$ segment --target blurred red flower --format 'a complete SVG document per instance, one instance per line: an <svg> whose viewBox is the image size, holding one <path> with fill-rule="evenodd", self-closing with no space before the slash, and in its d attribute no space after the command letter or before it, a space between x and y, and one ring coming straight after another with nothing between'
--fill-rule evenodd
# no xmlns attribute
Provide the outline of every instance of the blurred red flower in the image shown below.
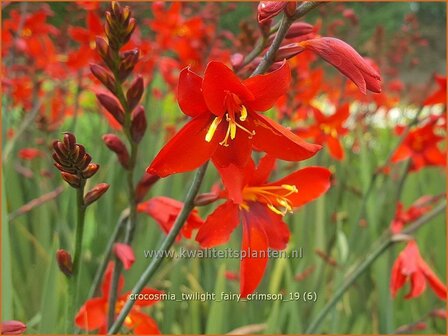
<svg viewBox="0 0 448 336"><path fill-rule="evenodd" d="M443 166L446 164L446 160L445 156L438 147L438 143L445 138L435 134L435 128L438 121L437 117L434 118L431 118L429 122L422 126L414 129L410 131L404 140L394 153L391 159L391 162L396 163L410 158L412 162L411 161L410 171L417 171L426 166ZM397 127L396 131L399 133L403 131L402 127Z"/></svg>
<svg viewBox="0 0 448 336"><path fill-rule="evenodd" d="M127 244L121 243L115 243L113 249L114 254L118 257L122 263L125 270L131 269L130 268L135 261L135 256L131 246Z"/></svg>
<svg viewBox="0 0 448 336"><path fill-rule="evenodd" d="M161 196L159 197L155 197L145 202L139 203L137 207L137 211L145 213L152 217L159 225L166 234L168 234L172 227L183 206L182 202L166 197ZM193 230L199 228L203 223L203 221L195 208L189 216L181 232L184 237L190 239ZM177 238L176 238L178 242L181 238L180 233Z"/></svg>
<svg viewBox="0 0 448 336"><path fill-rule="evenodd" d="M282 219L285 214L300 206L313 200L327 191L330 186L330 173L327 169L319 167L307 167L299 170L275 182L267 183L268 178L273 168L275 159L266 155L261 161L257 168L251 160L243 170L233 165L219 170L225 184L232 185L232 189L223 191L223 197L227 198L226 202L218 207L213 213L209 215L204 224L199 229L196 239L203 248L210 248L227 242L232 232L238 224L241 217L243 230L242 249L247 254L242 258L240 274L241 281L240 286L241 295L245 297L254 291L262 279L268 259L268 249L282 250L286 247L290 234L287 226Z"/></svg>
<svg viewBox="0 0 448 336"><path fill-rule="evenodd" d="M18 157L23 160L32 160L38 157L44 156L41 150L34 148L24 148L18 151Z"/></svg>
<svg viewBox="0 0 448 336"><path fill-rule="evenodd" d="M114 267L114 263L110 262L106 270L101 289L102 294L101 297L95 297L86 301L86 302L79 310L75 318L75 322L76 326L87 331L93 331L98 329L100 334L105 334L107 331L107 325L108 303L110 285ZM138 335L149 334L161 334L156 323L153 319L142 312L142 308L151 306L160 300L144 300L136 299L133 307L124 322L124 326L133 331L133 333ZM116 313L118 314L125 303L131 292L126 292L118 297L116 305ZM150 288L144 288L141 293L150 297L156 297L164 292ZM120 293L124 285L124 277L120 276L118 287L118 293Z"/></svg>
<svg viewBox="0 0 448 336"><path fill-rule="evenodd" d="M410 299L420 296L424 291L426 287L426 283L428 283L436 295L442 300L446 300L447 295L446 286L436 275L425 262L421 256L416 242L413 240L408 242L406 247L399 255L392 268L391 274L390 289L393 297L395 297L399 289L404 286L405 282L409 279L411 288L405 299Z"/></svg>
<svg viewBox="0 0 448 336"><path fill-rule="evenodd" d="M232 164L243 168L249 160L252 148L263 151L283 160L296 161L307 159L320 150L321 146L308 143L285 128L259 113L270 109L280 97L286 93L290 80L290 71L286 62L279 69L268 74L256 76L242 81L224 64L217 62L209 62L203 79L187 68L182 71L179 78L178 101L183 112L192 118L162 149L148 168L146 172L156 174L162 177L195 169L211 158L217 167L227 167Z"/></svg>
<svg viewBox="0 0 448 336"><path fill-rule="evenodd" d="M429 195L425 195L416 200L408 209L404 210L404 205L400 202L397 203L396 211L394 219L392 220L390 228L392 233L395 234L399 233L406 225L414 221L422 216L426 213L431 209L433 205L440 197L437 197Z"/></svg>
<svg viewBox="0 0 448 336"><path fill-rule="evenodd" d="M428 97L426 99L423 104L426 106L429 105L442 104L446 104L447 102L447 80L446 76L439 75L435 75L434 78L436 82L439 87L439 89Z"/></svg>
<svg viewBox="0 0 448 336"><path fill-rule="evenodd" d="M349 116L349 104L347 103L337 109L335 113L329 116L325 116L319 109L312 107L313 115L314 113L315 123L306 129L300 129L295 132L300 136L306 138L313 137L313 141L321 145L327 144L330 155L337 160L342 160L345 155L344 150L339 138L339 137L348 133L348 129L343 126Z"/></svg>

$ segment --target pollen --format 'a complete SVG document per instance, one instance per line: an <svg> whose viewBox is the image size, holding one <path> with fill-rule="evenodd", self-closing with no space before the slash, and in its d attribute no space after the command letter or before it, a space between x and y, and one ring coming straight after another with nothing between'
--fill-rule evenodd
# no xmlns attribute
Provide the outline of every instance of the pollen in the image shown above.
<svg viewBox="0 0 448 336"><path fill-rule="evenodd" d="M247 115L248 115L246 107L243 105L241 106L240 117L240 121L245 121L247 119Z"/></svg>
<svg viewBox="0 0 448 336"><path fill-rule="evenodd" d="M287 198L291 195L298 192L298 188L294 185L290 185L284 184L279 186L248 187L243 189L243 205L240 205L240 208L248 210L248 206L246 202L258 202L266 204L267 208L276 214L284 216L288 213L292 213L293 207L293 203Z"/></svg>

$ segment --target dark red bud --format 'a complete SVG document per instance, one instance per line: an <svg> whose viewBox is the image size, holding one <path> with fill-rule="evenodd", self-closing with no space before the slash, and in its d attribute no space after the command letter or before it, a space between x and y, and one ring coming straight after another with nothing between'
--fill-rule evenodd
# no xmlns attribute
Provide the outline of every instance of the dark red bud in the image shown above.
<svg viewBox="0 0 448 336"><path fill-rule="evenodd" d="M83 145L77 144L75 147L74 151L72 153L72 159L74 163L76 163L80 162L86 153L85 149Z"/></svg>
<svg viewBox="0 0 448 336"><path fill-rule="evenodd" d="M219 195L215 193L202 193L204 194L200 194L195 198L194 203L195 206L202 206L210 204L214 202L219 199Z"/></svg>
<svg viewBox="0 0 448 336"><path fill-rule="evenodd" d="M290 17L295 15L297 6L297 1L289 1L286 6L285 8L285 12L287 16L291 16Z"/></svg>
<svg viewBox="0 0 448 336"><path fill-rule="evenodd" d="M62 249L59 249L56 253L56 257L58 265L61 271L68 277L70 277L73 273L73 269L72 258L70 254L66 251Z"/></svg>
<svg viewBox="0 0 448 336"><path fill-rule="evenodd" d="M119 66L119 77L120 81L124 81L129 75L133 70L138 61L139 57L139 51L137 48L122 53L121 55L121 59L122 59Z"/></svg>
<svg viewBox="0 0 448 336"><path fill-rule="evenodd" d="M160 178L158 175L153 174L145 173L137 184L135 192L136 202L139 202L143 200L147 193L151 188Z"/></svg>
<svg viewBox="0 0 448 336"><path fill-rule="evenodd" d="M104 193L108 190L109 186L107 183L100 183L93 188L85 195L84 200L84 205L87 206L98 200Z"/></svg>
<svg viewBox="0 0 448 336"><path fill-rule="evenodd" d="M25 324L23 322L15 320L11 320L7 321L1 322L1 334L6 335L19 335L24 334L27 328Z"/></svg>
<svg viewBox="0 0 448 336"><path fill-rule="evenodd" d="M130 130L132 139L135 143L139 143L143 137L145 133L147 127L147 123L145 113L143 106L140 105L140 106L135 109L131 116L131 128Z"/></svg>
<svg viewBox="0 0 448 336"><path fill-rule="evenodd" d="M102 106L106 108L106 109L122 126L124 122L124 113L116 99L106 94L101 93L96 95L98 99Z"/></svg>
<svg viewBox="0 0 448 336"><path fill-rule="evenodd" d="M277 1L260 1L260 2L257 9L258 13L258 22L260 23L264 23L277 15L282 11L283 11L285 7L287 4L287 2Z"/></svg>
<svg viewBox="0 0 448 336"><path fill-rule="evenodd" d="M76 137L71 133L68 132L64 133L64 139L63 137L64 144L67 149L67 151L71 152L75 149L76 139Z"/></svg>
<svg viewBox="0 0 448 336"><path fill-rule="evenodd" d="M78 169L83 170L87 168L87 167L90 163L92 159L90 155L89 154L85 154L81 159L80 161L76 163L76 167L77 165Z"/></svg>
<svg viewBox="0 0 448 336"><path fill-rule="evenodd" d="M96 39L96 49L99 54L103 59L107 59L109 55L109 46L106 40L103 38L99 36L97 36Z"/></svg>
<svg viewBox="0 0 448 336"><path fill-rule="evenodd" d="M83 170L82 175L86 179L91 177L98 171L99 167L99 165L94 163L90 163L87 167L87 168Z"/></svg>
<svg viewBox="0 0 448 336"><path fill-rule="evenodd" d="M103 136L103 140L107 147L116 154L118 159L121 164L125 169L129 169L130 167L130 157L128 151L126 147L119 137L113 134L106 134Z"/></svg>
<svg viewBox="0 0 448 336"><path fill-rule="evenodd" d="M103 67L99 65L95 64L90 64L90 68L93 75L110 91L114 94L115 94L115 81L111 73Z"/></svg>
<svg viewBox="0 0 448 336"><path fill-rule="evenodd" d="M61 171L61 175L64 180L71 186L74 188L80 188L81 184L81 180L78 176L71 173L65 172L66 171Z"/></svg>
<svg viewBox="0 0 448 336"><path fill-rule="evenodd" d="M135 80L131 85L127 92L126 96L128 104L130 111L133 111L134 109L138 104L139 103L143 93L144 88L144 84L142 76L138 76Z"/></svg>
<svg viewBox="0 0 448 336"><path fill-rule="evenodd" d="M275 58L275 62L283 61L285 59L289 59L304 51L306 49L296 43L292 43L284 46L280 47L276 54Z"/></svg>
<svg viewBox="0 0 448 336"><path fill-rule="evenodd" d="M286 39L296 38L297 37L311 33L314 31L314 26L305 22L297 22L292 24L287 33L285 36Z"/></svg>

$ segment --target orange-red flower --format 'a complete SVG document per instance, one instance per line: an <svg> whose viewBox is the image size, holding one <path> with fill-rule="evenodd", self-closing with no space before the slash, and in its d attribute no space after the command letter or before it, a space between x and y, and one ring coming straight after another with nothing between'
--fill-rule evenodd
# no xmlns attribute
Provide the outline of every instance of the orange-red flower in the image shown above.
<svg viewBox="0 0 448 336"><path fill-rule="evenodd" d="M322 145L327 144L330 155L337 160L342 160L345 155L343 147L339 139L339 137L346 134L348 130L343 126L349 115L349 104L347 103L338 108L335 113L329 116L325 116L320 110L314 107L312 109L315 119L315 123L306 129L297 131L298 135L305 138L312 137L314 142Z"/></svg>
<svg viewBox="0 0 448 336"><path fill-rule="evenodd" d="M409 241L406 247L399 255L392 268L391 274L390 289L393 297L395 297L399 289L403 287L406 281L410 280L410 291L405 297L406 300L420 296L426 288L426 283L428 283L431 288L438 297L443 300L446 300L447 296L447 290L445 285L430 268L421 256L416 241Z"/></svg>
<svg viewBox="0 0 448 336"><path fill-rule="evenodd" d="M155 197L145 202L138 204L137 209L140 212L146 213L154 219L160 226L165 233L168 234L172 227L183 206L182 202L167 197L159 196L160 197ZM203 223L203 221L195 208L188 217L186 222L181 231L182 235L186 238L191 238L192 231L200 227ZM180 233L177 238L178 242L181 238Z"/></svg>
<svg viewBox="0 0 448 336"><path fill-rule="evenodd" d="M350 45L339 39L330 37L323 37L300 42L297 44L307 50L310 50L318 55L335 67L343 74L353 81L358 87L362 93L366 94L367 90L377 93L381 92L381 78L378 72L361 56Z"/></svg>
<svg viewBox="0 0 448 336"><path fill-rule="evenodd" d="M429 105L442 104L446 104L447 102L447 80L446 76L439 75L435 75L434 78L436 82L439 87L437 91L432 94L428 97L426 99L423 104L426 106Z"/></svg>
<svg viewBox="0 0 448 336"><path fill-rule="evenodd" d="M204 224L199 229L196 239L203 248L210 248L227 242L231 234L242 219L243 236L241 252L247 254L242 256L240 275L241 280L240 285L241 296L245 297L254 291L262 279L268 259L268 249L282 250L286 247L290 234L287 225L283 222L282 217L296 208L315 199L327 191L330 185L330 173L327 169L319 167L307 167L299 170L277 181L270 183L266 183L275 161L272 157L267 156L260 161L257 169L252 161L242 170L233 165L227 168L219 169L225 185L232 185L232 189L224 191L222 197L229 199L209 215Z"/></svg>
<svg viewBox="0 0 448 336"><path fill-rule="evenodd" d="M107 332L107 325L108 303L109 293L114 264L111 262L108 266L103 281L101 289L102 297L95 297L86 301L86 302L80 309L75 318L75 322L76 326L87 331L91 331L98 330L101 335ZM160 332L155 321L144 313L142 312L142 308L150 306L156 303L163 292L152 288L144 288L141 293L149 298L148 300L136 300L134 305L124 322L124 326L129 329L135 334L143 335L144 334L159 334ZM128 298L131 292L126 292L118 297L116 305L116 313L118 314ZM118 293L120 293L124 285L124 277L120 276L118 287Z"/></svg>
<svg viewBox="0 0 448 336"><path fill-rule="evenodd" d="M404 140L394 153L390 161L394 163L410 158L411 162L410 171L417 171L426 166L443 166L446 164L446 160L445 156L438 147L438 142L444 139L442 136L436 135L434 129L439 118L432 118L429 122L422 126L414 129L410 131ZM397 132L403 131L402 128L397 128Z"/></svg>
<svg viewBox="0 0 448 336"><path fill-rule="evenodd" d="M130 268L135 261L135 256L132 248L130 245L122 243L115 243L113 249L114 254L119 258L122 263L125 270L131 269Z"/></svg>
<svg viewBox="0 0 448 336"><path fill-rule="evenodd" d="M286 93L290 80L290 71L286 62L277 70L265 75L260 75L241 81L230 69L220 62L209 62L203 79L187 68L182 71L179 78L178 101L183 112L192 118L162 149L148 168L146 172L156 174L162 177L195 169L211 158L217 167L227 167L232 164L243 168L248 162L252 148L265 152L283 160L296 161L307 159L315 154L322 146L308 143L280 125L259 113L269 110L281 96Z"/></svg>
<svg viewBox="0 0 448 336"><path fill-rule="evenodd" d="M392 233L395 234L399 233L406 225L414 221L422 216L430 210L435 202L441 197L427 195L421 197L414 202L408 209L404 210L404 205L400 202L397 203L396 211L394 219L392 220L390 228Z"/></svg>

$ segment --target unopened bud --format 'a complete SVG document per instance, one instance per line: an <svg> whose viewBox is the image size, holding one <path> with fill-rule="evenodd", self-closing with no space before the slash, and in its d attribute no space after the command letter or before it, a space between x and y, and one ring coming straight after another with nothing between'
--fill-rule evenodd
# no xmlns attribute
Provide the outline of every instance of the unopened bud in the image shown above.
<svg viewBox="0 0 448 336"><path fill-rule="evenodd" d="M285 7L288 3L287 2L279 1L260 1L260 2L257 9L258 15L258 21L259 23L263 23L271 19L276 16L281 12L282 12Z"/></svg>
<svg viewBox="0 0 448 336"><path fill-rule="evenodd" d="M304 51L305 49L300 45L296 43L293 43L280 47L276 54L275 59L276 62L282 61L285 59L289 59Z"/></svg>
<svg viewBox="0 0 448 336"><path fill-rule="evenodd" d="M297 1L289 1L286 6L285 8L285 12L287 16L291 17L295 15L297 6Z"/></svg>
<svg viewBox="0 0 448 336"><path fill-rule="evenodd" d="M93 75L108 89L114 94L115 94L115 82L113 77L111 73L107 70L101 66L96 64L90 64L90 68Z"/></svg>
<svg viewBox="0 0 448 336"><path fill-rule="evenodd" d="M23 322L15 320L11 320L7 321L1 322L1 334L6 335L18 335L22 334L26 331L27 327L26 326Z"/></svg>
<svg viewBox="0 0 448 336"><path fill-rule="evenodd" d="M80 188L81 184L81 180L78 176L71 173L65 172L66 171L61 171L61 175L64 180L71 186L74 188Z"/></svg>
<svg viewBox="0 0 448 336"><path fill-rule="evenodd" d="M64 134L63 141L65 146L67 149L67 151L71 152L75 149L76 139L76 137L71 133L67 132L65 133Z"/></svg>
<svg viewBox="0 0 448 336"><path fill-rule="evenodd" d="M154 174L144 173L144 174L138 183L136 187L135 194L136 202L140 202L143 200L147 193L150 189L160 178L159 176Z"/></svg>
<svg viewBox="0 0 448 336"><path fill-rule="evenodd" d="M121 59L122 59L119 65L119 77L120 81L124 81L129 75L133 70L138 61L139 57L139 49L136 48L131 50L126 51L121 54Z"/></svg>
<svg viewBox="0 0 448 336"><path fill-rule="evenodd" d="M83 178L87 178L86 179L91 177L98 171L99 167L99 165L95 163L90 163L82 172L82 174Z"/></svg>
<svg viewBox="0 0 448 336"><path fill-rule="evenodd" d="M106 94L100 93L96 95L98 100L105 109L122 125L123 125L124 121L124 113L116 99Z"/></svg>
<svg viewBox="0 0 448 336"><path fill-rule="evenodd" d="M314 31L314 27L310 24L305 22L297 22L292 24L285 36L286 39L296 38L297 37L311 33Z"/></svg>
<svg viewBox="0 0 448 336"><path fill-rule="evenodd" d="M90 190L84 197L84 205L87 206L98 200L104 193L108 190L109 186L107 183L100 183Z"/></svg>
<svg viewBox="0 0 448 336"><path fill-rule="evenodd" d="M232 66L234 70L236 70L240 69L243 64L244 58L244 56L240 53L234 53L236 54L232 54L230 60Z"/></svg>
<svg viewBox="0 0 448 336"><path fill-rule="evenodd" d="M106 134L103 136L103 140L107 147L116 154L118 159L120 163L125 169L129 169L130 167L130 157L128 151L126 147L119 137L113 134Z"/></svg>
<svg viewBox="0 0 448 336"><path fill-rule="evenodd" d="M73 274L73 270L72 257L66 250L60 249L56 252L56 259L60 270L68 277L69 277Z"/></svg>
<svg viewBox="0 0 448 336"><path fill-rule="evenodd" d="M140 106L135 109L131 116L131 128L130 130L132 139L135 143L139 143L143 137L145 133L147 127L147 123L145 113L143 106L140 105Z"/></svg>
<svg viewBox="0 0 448 336"><path fill-rule="evenodd" d="M133 111L134 109L138 104L139 103L143 93L144 87L143 79L142 76L138 76L135 80L131 85L126 94L128 105L130 111Z"/></svg>
<svg viewBox="0 0 448 336"><path fill-rule="evenodd" d="M202 193L204 194L200 194L195 198L194 203L195 206L204 206L212 203L219 199L219 195L215 193Z"/></svg>

